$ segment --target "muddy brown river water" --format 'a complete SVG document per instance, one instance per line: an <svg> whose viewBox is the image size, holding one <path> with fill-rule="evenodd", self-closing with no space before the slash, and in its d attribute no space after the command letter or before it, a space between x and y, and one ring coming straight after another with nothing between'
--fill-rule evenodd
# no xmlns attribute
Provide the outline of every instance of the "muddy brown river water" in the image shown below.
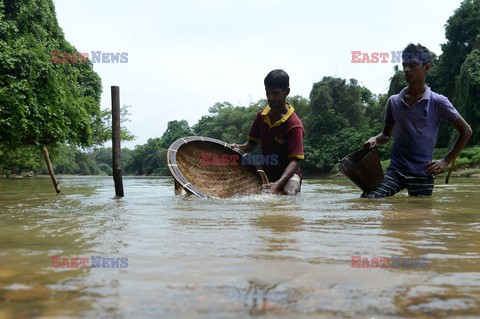
<svg viewBox="0 0 480 319"><path fill-rule="evenodd" d="M265 195L219 200L173 195L173 181L169 178L124 178L125 198L115 200L112 178L92 177L60 178L63 194L57 197L48 178L0 180L0 318L270 318L480 318L480 179L453 179L448 186L438 179L432 198L410 198L403 192L393 198L372 200L359 199L359 191L345 179L313 179L304 181L301 195L294 197ZM387 258L383 268L375 261ZM353 263L352 255L366 260ZM74 258L85 258L77 265Z"/></svg>

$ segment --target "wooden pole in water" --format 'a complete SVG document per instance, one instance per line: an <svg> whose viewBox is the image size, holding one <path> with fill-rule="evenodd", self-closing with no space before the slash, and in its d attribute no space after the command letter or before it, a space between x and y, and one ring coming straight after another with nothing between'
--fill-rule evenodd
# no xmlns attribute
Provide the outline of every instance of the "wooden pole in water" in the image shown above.
<svg viewBox="0 0 480 319"><path fill-rule="evenodd" d="M43 147L42 151L44 155L48 170L57 194L60 194L61 192L58 180L57 179L54 172L53 167L50 160L48 149L45 147Z"/></svg>
<svg viewBox="0 0 480 319"><path fill-rule="evenodd" d="M119 86L111 86L112 108L112 160L113 176L115 187L115 192L116 196L123 197L124 195L122 175L121 168L121 146L120 123L120 107Z"/></svg>
<svg viewBox="0 0 480 319"><path fill-rule="evenodd" d="M455 163L456 159L456 157L452 162L445 181L445 184L448 184L449 182L450 177L454 168Z"/></svg>

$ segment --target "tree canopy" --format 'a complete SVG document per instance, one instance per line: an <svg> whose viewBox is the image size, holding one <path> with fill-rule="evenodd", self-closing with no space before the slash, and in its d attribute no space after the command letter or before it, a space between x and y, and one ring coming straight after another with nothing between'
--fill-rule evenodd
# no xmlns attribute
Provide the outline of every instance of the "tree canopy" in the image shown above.
<svg viewBox="0 0 480 319"><path fill-rule="evenodd" d="M0 144L12 148L27 145L56 145L64 143L81 146L91 146L95 133L103 129L102 121L97 120L101 117L100 107L101 83L99 76L93 71L92 63L52 63L52 51L59 51L71 54L77 50L65 39L62 29L58 25L52 0L0 0Z"/></svg>
<svg viewBox="0 0 480 319"><path fill-rule="evenodd" d="M467 57L461 68L456 87L456 103L458 109L468 123L478 128L480 121L480 49L476 49L466 56ZM478 129L475 130L470 143L476 145L480 142L480 137Z"/></svg>
<svg viewBox="0 0 480 319"><path fill-rule="evenodd" d="M480 49L480 0L464 0L451 17L447 21L445 25L445 35L447 42L441 46L442 52L439 58L438 69L435 73L437 77L434 82L438 85L433 88L454 101L456 97L455 91L456 87L455 82L460 73L461 68L468 55L475 49Z"/></svg>

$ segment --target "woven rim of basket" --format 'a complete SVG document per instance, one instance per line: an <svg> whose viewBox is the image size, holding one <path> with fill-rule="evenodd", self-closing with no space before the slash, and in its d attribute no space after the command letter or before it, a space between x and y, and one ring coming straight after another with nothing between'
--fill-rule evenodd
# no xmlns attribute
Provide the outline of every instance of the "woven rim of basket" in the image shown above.
<svg viewBox="0 0 480 319"><path fill-rule="evenodd" d="M234 148L229 144L223 141L216 139L207 137L195 136L189 136L187 137L180 138L173 142L168 149L167 154L167 166L173 178L181 185L183 189L192 194L197 196L211 198L213 197L200 190L190 183L187 179L178 168L176 158L176 154L178 150L181 146L190 142L198 141L205 142L209 142L217 144L234 151L241 156L246 157L252 164L253 160L249 153L242 153L238 151L238 149ZM268 183L268 179L264 171L261 166L257 165L250 165L254 166L261 178L263 184Z"/></svg>

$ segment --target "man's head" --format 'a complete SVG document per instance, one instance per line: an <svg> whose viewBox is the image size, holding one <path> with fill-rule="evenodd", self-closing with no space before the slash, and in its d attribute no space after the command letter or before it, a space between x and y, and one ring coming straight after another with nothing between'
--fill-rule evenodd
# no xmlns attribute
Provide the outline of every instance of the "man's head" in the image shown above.
<svg viewBox="0 0 480 319"><path fill-rule="evenodd" d="M431 67L432 55L429 50L425 47L419 44L415 45L411 43L402 51L402 62L404 73L405 80L408 84L412 84L420 82L425 82L426 75L427 75Z"/></svg>
<svg viewBox="0 0 480 319"><path fill-rule="evenodd" d="M265 89L268 102L271 108L279 108L284 107L286 102L286 98L290 92L289 83L289 78L288 74L284 71L279 69L275 69L268 73L264 80Z"/></svg>

